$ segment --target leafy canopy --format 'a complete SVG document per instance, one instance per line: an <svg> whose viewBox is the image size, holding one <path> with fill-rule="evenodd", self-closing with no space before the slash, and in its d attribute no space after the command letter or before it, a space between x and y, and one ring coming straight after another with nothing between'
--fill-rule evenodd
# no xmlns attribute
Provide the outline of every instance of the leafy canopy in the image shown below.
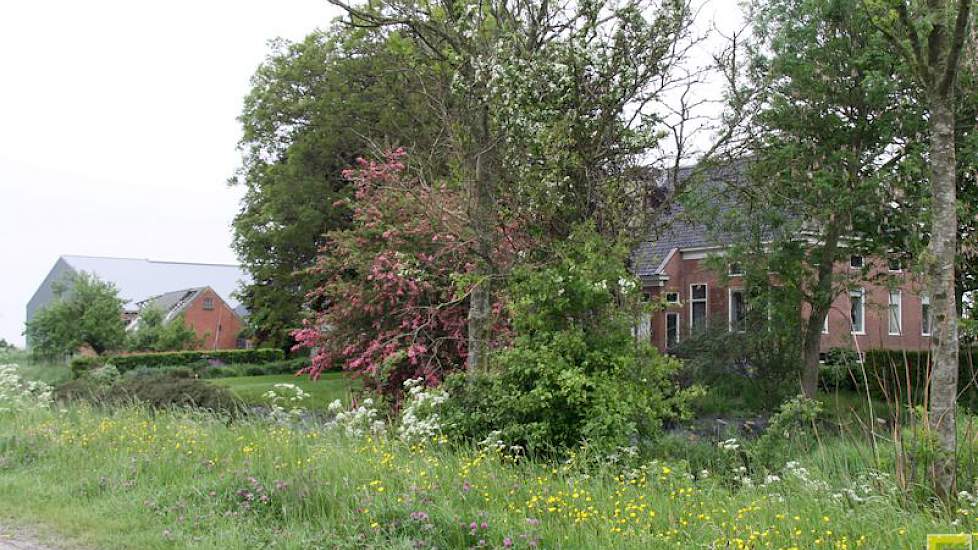
<svg viewBox="0 0 978 550"><path fill-rule="evenodd" d="M125 334L123 316L123 303L114 284L100 280L94 275L82 272L65 279L54 286L55 298L49 305L39 311L26 327L26 335L35 353L42 356L54 356L71 354L86 345L99 354L120 349L125 341Z"/></svg>
<svg viewBox="0 0 978 550"><path fill-rule="evenodd" d="M126 348L132 352L141 352L150 351L154 352L173 351L179 351L194 348L200 341L193 329L186 324L182 315L177 316L169 321L165 320L165 313L159 306L149 305L140 311L138 320L135 326L127 335Z"/></svg>

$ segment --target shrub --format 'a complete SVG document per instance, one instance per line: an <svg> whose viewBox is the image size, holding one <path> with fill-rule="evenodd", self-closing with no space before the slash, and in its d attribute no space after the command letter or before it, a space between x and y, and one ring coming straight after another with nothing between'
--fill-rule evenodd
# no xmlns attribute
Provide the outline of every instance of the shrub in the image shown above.
<svg viewBox="0 0 978 550"><path fill-rule="evenodd" d="M73 377L77 378L82 376L89 371L96 367L101 366L104 362L103 358L99 357L83 356L72 358L70 363L70 367Z"/></svg>
<svg viewBox="0 0 978 550"><path fill-rule="evenodd" d="M771 417L767 428L760 438L751 445L750 454L757 464L770 470L780 468L785 457L802 456L811 451L816 443L816 422L823 410L820 402L800 395L783 403L777 412Z"/></svg>
<svg viewBox="0 0 978 550"><path fill-rule="evenodd" d="M930 364L930 355L928 351L872 350L865 353L865 366L868 387L871 393L886 400L905 403L909 400L917 404L923 403L926 396L926 386ZM961 348L959 355L959 404L973 409L978 409L978 348ZM859 389L865 391L866 385L860 384Z"/></svg>
<svg viewBox="0 0 978 550"><path fill-rule="evenodd" d="M244 368L244 374L248 376L259 376L264 375L269 373L264 367L255 365L256 366L248 366Z"/></svg>
<svg viewBox="0 0 978 550"><path fill-rule="evenodd" d="M403 151L397 150L381 162L360 161L357 169L343 172L356 188L350 227L332 231L325 236L326 244L311 271L323 283L308 294L306 309L310 313L293 336L300 347L312 352L310 375L338 367L355 372L369 388L396 399L401 395L404 380L421 377L431 386L440 382L446 374L464 367L467 351L466 322L468 309L465 297L473 284L474 242L452 212L464 210L464 197L446 186L433 187L409 178L402 163ZM494 253L495 265L505 265L503 254ZM498 239L509 244L513 239Z"/></svg>
<svg viewBox="0 0 978 550"><path fill-rule="evenodd" d="M52 401L52 392L50 386L41 382L26 380L18 374L16 365L0 365L0 412L14 411L47 406Z"/></svg>
<svg viewBox="0 0 978 550"><path fill-rule="evenodd" d="M624 250L610 247L592 228L578 228L567 241L557 247L554 261L549 267L517 269L513 274L510 309L516 337L513 345L496 353L492 374L456 374L447 383L446 423L458 435L480 441L494 431L508 445L520 445L530 453L564 451L587 441L589 447L606 450L646 441L659 433L664 420L676 418L686 410L685 401L692 392L680 391L669 378L679 369L679 362L659 354L646 342L637 342L631 332L641 307L636 283L625 269Z"/></svg>
<svg viewBox="0 0 978 550"><path fill-rule="evenodd" d="M85 377L69 381L56 388L55 395L59 401L84 401L97 405L113 406L136 402L155 408L165 408L173 406L192 407L224 412L237 413L243 410L240 401L225 388L197 379L185 377L186 372L144 372L138 375L125 375L110 385L101 384L89 377Z"/></svg>
<svg viewBox="0 0 978 550"><path fill-rule="evenodd" d="M103 366L92 369L85 375L97 383L106 384L110 384L119 378L120 374L117 368L112 365L108 364Z"/></svg>
<svg viewBox="0 0 978 550"><path fill-rule="evenodd" d="M201 367L215 362L225 364L255 364L285 361L285 356L283 350L272 348L236 350L202 350L152 353L139 353L106 357L81 357L73 359L71 363L73 371L82 371L96 365L111 361L122 373L139 367L151 368L185 366L196 366Z"/></svg>

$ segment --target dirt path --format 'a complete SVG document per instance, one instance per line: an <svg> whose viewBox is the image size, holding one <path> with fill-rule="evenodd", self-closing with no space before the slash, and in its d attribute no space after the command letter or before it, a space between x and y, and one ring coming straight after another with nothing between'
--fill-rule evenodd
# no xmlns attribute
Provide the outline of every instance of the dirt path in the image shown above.
<svg viewBox="0 0 978 550"><path fill-rule="evenodd" d="M28 530L24 529L12 529L0 525L0 550L62 550L66 547L48 545L40 543L35 534Z"/></svg>

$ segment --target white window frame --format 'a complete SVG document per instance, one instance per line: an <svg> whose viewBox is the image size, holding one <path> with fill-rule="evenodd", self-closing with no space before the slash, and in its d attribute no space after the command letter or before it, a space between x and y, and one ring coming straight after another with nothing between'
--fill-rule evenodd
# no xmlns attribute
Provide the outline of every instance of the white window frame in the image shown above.
<svg viewBox="0 0 978 550"><path fill-rule="evenodd" d="M677 312L666 312L665 317L664 344L666 349L668 349L670 345L669 340L669 317L675 317L675 344L679 344L681 339L681 325L680 314Z"/></svg>
<svg viewBox="0 0 978 550"><path fill-rule="evenodd" d="M850 269L862 269L865 265L865 258L861 255L856 254L850 255L849 264ZM853 260L859 257L859 264L861 265L855 266Z"/></svg>
<svg viewBox="0 0 978 550"><path fill-rule="evenodd" d="M887 258L887 268L888 272L893 273L903 273L903 264L901 258ZM892 269L892 262L897 262L897 269Z"/></svg>
<svg viewBox="0 0 978 550"><path fill-rule="evenodd" d="M680 301L680 293L677 289L677 291L669 291L665 292L666 305L679 305ZM670 301L669 296L674 294L677 299L674 301Z"/></svg>
<svg viewBox="0 0 978 550"><path fill-rule="evenodd" d="M202 301L202 309L206 311L211 311L215 309L214 300L210 297L205 297Z"/></svg>
<svg viewBox="0 0 978 550"><path fill-rule="evenodd" d="M747 311L746 291L742 288L728 288L728 332L746 333ZM739 330L734 331L734 325L735 321L734 316L734 307L733 296L736 292L741 294L745 310L744 312L745 316L743 320L743 327Z"/></svg>
<svg viewBox="0 0 978 550"><path fill-rule="evenodd" d="M891 289L889 292L889 300L887 312L888 328L888 334L892 336L901 336L903 323L902 308L902 290L898 289ZM897 326L895 332L893 327L894 315L894 305L895 307L895 317Z"/></svg>
<svg viewBox="0 0 978 550"><path fill-rule="evenodd" d="M921 336L932 336L932 320L931 304L929 296L921 296ZM924 308L925 304L927 307L926 316Z"/></svg>
<svg viewBox="0 0 978 550"><path fill-rule="evenodd" d="M728 276L735 277L733 276L739 277L745 274L742 264L738 262L734 262L729 264L728 265Z"/></svg>
<svg viewBox="0 0 978 550"><path fill-rule="evenodd" d="M827 311L823 321L823 325L822 334L826 335L830 334L829 323L829 318L831 311L831 307L828 312Z"/></svg>
<svg viewBox="0 0 978 550"><path fill-rule="evenodd" d="M850 304L850 313L849 317L851 333L857 335L866 335L866 293L864 288L860 288L856 290L849 292ZM852 299L856 297L860 298L860 314L861 326L859 330L857 330L854 324L854 320L851 313L852 309Z"/></svg>
<svg viewBox="0 0 978 550"><path fill-rule="evenodd" d="M689 322L691 333L694 329L694 323L693 306L697 303L704 303L704 323L708 325L709 315L709 288L707 283L694 283L690 285L690 290L688 302L689 304ZM694 298L693 287L696 286L704 286L704 298L700 299Z"/></svg>

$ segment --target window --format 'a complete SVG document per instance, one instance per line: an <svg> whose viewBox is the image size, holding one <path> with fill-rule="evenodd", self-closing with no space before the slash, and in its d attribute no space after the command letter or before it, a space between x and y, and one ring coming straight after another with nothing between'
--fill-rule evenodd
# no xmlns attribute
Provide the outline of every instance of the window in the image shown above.
<svg viewBox="0 0 978 550"><path fill-rule="evenodd" d="M932 328L932 314L930 304L930 300L928 296L921 296L921 335L930 337Z"/></svg>
<svg viewBox="0 0 978 550"><path fill-rule="evenodd" d="M642 301L645 302L650 302L652 297L650 293L646 292L642 292Z"/></svg>
<svg viewBox="0 0 978 550"><path fill-rule="evenodd" d="M862 269L864 265L864 260L863 256L859 255L851 255L850 258L850 268L857 269Z"/></svg>
<svg viewBox="0 0 978 550"><path fill-rule="evenodd" d="M744 273L743 269L740 263L730 263L729 266L729 270L728 272L730 276L742 276Z"/></svg>
<svg viewBox="0 0 978 550"><path fill-rule="evenodd" d="M203 309L209 311L214 309L214 303L213 298L203 298L203 303L202 305Z"/></svg>
<svg viewBox="0 0 978 550"><path fill-rule="evenodd" d="M666 303L672 305L679 305L679 292L668 292L665 294L666 298Z"/></svg>
<svg viewBox="0 0 978 550"><path fill-rule="evenodd" d="M729 289L729 331L742 333L746 331L747 304L745 294L743 289Z"/></svg>
<svg viewBox="0 0 978 550"><path fill-rule="evenodd" d="M693 330L701 330L706 328L708 306L707 301L707 284L695 284L690 286L690 328Z"/></svg>
<svg viewBox="0 0 978 550"><path fill-rule="evenodd" d="M891 272L902 272L902 263L899 257L891 257L888 261L888 270Z"/></svg>
<svg viewBox="0 0 978 550"><path fill-rule="evenodd" d="M890 290L889 295L889 335L902 335L902 292L899 290Z"/></svg>
<svg viewBox="0 0 978 550"><path fill-rule="evenodd" d="M830 311L826 313L823 323L822 335L823 334L829 334L829 316L831 309Z"/></svg>
<svg viewBox="0 0 978 550"><path fill-rule="evenodd" d="M851 310L850 314L851 330L853 334L865 334L865 292L863 288L850 292L850 300Z"/></svg>
<svg viewBox="0 0 978 550"><path fill-rule="evenodd" d="M666 345L667 349L673 347L679 343L679 313L666 313Z"/></svg>

